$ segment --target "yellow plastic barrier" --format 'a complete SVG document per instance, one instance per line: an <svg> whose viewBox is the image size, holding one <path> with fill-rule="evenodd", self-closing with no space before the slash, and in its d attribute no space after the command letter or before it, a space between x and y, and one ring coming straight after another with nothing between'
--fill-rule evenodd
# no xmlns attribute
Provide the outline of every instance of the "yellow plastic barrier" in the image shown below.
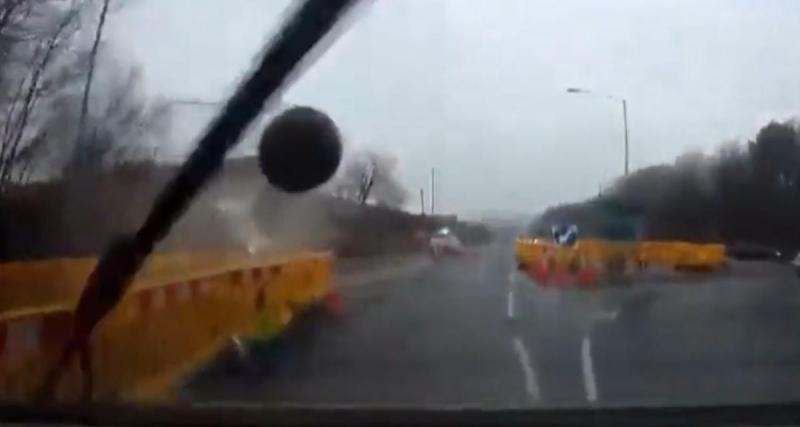
<svg viewBox="0 0 800 427"><path fill-rule="evenodd" d="M672 268L685 268L716 269L721 267L725 261L725 246L721 244L694 244L683 242L644 242L639 245L640 259L648 264L659 265Z"/></svg>
<svg viewBox="0 0 800 427"><path fill-rule="evenodd" d="M678 264L680 257L680 251L676 249L679 245L679 242L642 242L639 246L639 257L640 261L647 265L667 266L673 268Z"/></svg>
<svg viewBox="0 0 800 427"><path fill-rule="evenodd" d="M96 258L64 258L50 260L15 262L0 264L0 313L20 307L60 304L72 305L76 302L88 275L96 264ZM273 256L260 256L237 252L208 251L195 253L158 253L151 256L136 278L137 285L148 284L157 284L204 277L234 269L258 266L281 259Z"/></svg>
<svg viewBox="0 0 800 427"><path fill-rule="evenodd" d="M599 240L589 239L584 240L579 240L574 247L578 252L587 257L600 260L607 258L608 246L605 242Z"/></svg>
<svg viewBox="0 0 800 427"><path fill-rule="evenodd" d="M653 241L637 242L613 242L590 239L580 240L573 246L559 246L547 241L519 239L515 244L517 261L521 268L538 268L551 274L574 273L578 270L588 269L597 274L623 274L650 266L657 266L674 269L688 268L713 270L721 267L725 261L725 246L720 244L695 244L684 242L657 242Z"/></svg>
<svg viewBox="0 0 800 427"><path fill-rule="evenodd" d="M521 264L544 258L546 253L553 250L558 246L556 244L538 239L528 240L518 239L515 243L515 248L518 262Z"/></svg>
<svg viewBox="0 0 800 427"><path fill-rule="evenodd" d="M725 246L720 244L708 244L700 245L684 246L681 254L675 267L682 268L710 268L715 269L721 267L725 261Z"/></svg>
<svg viewBox="0 0 800 427"><path fill-rule="evenodd" d="M233 254L221 259L201 256L195 259L190 255L172 255L184 268L196 263L205 263L204 275L180 274L169 266L169 258L156 257L116 309L97 327L91 345L94 398L116 397L149 398L164 396L175 382L208 360L234 334L267 337L279 332L297 314L329 293L332 259L329 254L307 254L277 259L241 257L236 267ZM28 398L42 382L45 373L54 363L65 340L69 337L76 289L70 289L58 294L66 299L65 303L26 309L8 310L0 316L0 398ZM82 384L80 370L75 362L68 370L59 385L57 396L65 401L79 397ZM78 273L87 268L84 259L75 263L52 261L68 274L67 287L75 286L82 281ZM47 299L54 299L37 288L53 289L57 284L49 282L31 282L26 286ZM48 276L41 263L32 263L35 278ZM22 264L16 262L7 278L25 271ZM6 267L0 264L0 276ZM10 287L22 285L19 281Z"/></svg>

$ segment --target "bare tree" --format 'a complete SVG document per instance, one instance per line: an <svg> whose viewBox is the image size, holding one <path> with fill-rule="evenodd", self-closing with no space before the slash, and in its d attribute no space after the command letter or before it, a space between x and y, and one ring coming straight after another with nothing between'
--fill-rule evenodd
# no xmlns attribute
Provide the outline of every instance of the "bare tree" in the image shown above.
<svg viewBox="0 0 800 427"><path fill-rule="evenodd" d="M168 102L157 99L149 99L143 90L141 73L138 67L118 62L116 58L105 55L102 68L98 68L94 84L95 89L90 100L90 108L85 120L86 134L83 141L79 142L78 116L81 110L79 106L82 102L81 94L74 92L66 92L53 103L48 123L41 128L43 132L53 129L60 129L60 135L66 135L73 144L61 144L55 147L57 140L47 146L51 155L47 167L52 170L61 170L67 178L81 171L91 174L103 169L131 161L151 159L159 140L167 130L171 114Z"/></svg>
<svg viewBox="0 0 800 427"><path fill-rule="evenodd" d="M120 62L113 52L103 53L102 29L109 11L109 0L4 0L0 5L0 194L10 185L27 182L32 176L49 178L78 165L77 160L84 159L86 169L96 170L108 163L117 163L153 155L153 150L146 147L148 138L161 134L169 117L165 103L151 102L144 95L141 83L141 74L137 68ZM90 27L94 37L91 43L81 43L81 20L86 17L96 20L98 8L88 7L94 4L100 5L99 23Z"/></svg>
<svg viewBox="0 0 800 427"><path fill-rule="evenodd" d="M0 108L5 110L0 125L0 192L4 191L8 184L21 177L15 171L28 168L34 148L41 143L34 135L39 108L43 97L55 90L57 80L64 78L67 73L54 71L59 68L59 57L69 50L72 38L77 28L80 5L74 1L66 8L54 1L12 0L3 3L0 7L0 46L2 57L0 64L0 92L2 96Z"/></svg>
<svg viewBox="0 0 800 427"><path fill-rule="evenodd" d="M102 89L101 94L92 103L97 112L88 116L87 127L92 133L86 137L88 143L84 146L77 145L74 150L86 150L90 154L86 167L113 166L133 160L150 158L161 137L166 132L170 118L171 107L168 103L159 99L148 99L143 90L140 68L117 64L109 66L105 85L97 88Z"/></svg>
<svg viewBox="0 0 800 427"><path fill-rule="evenodd" d="M99 19L89 57L89 63L85 81L81 105L81 111L79 120L77 142L78 150L76 150L77 155L81 156L82 150L79 150L84 143L86 135L85 125L89 107L89 100L96 63L97 55L109 5L110 0L103 0L103 4L100 12ZM80 164L79 160L77 163Z"/></svg>
<svg viewBox="0 0 800 427"><path fill-rule="evenodd" d="M364 204L371 200L376 204L396 208L402 207L408 196L406 189L400 184L396 176L396 161L393 157L370 150L360 152L352 156L346 163L340 176L333 181L333 193L338 197Z"/></svg>
<svg viewBox="0 0 800 427"><path fill-rule="evenodd" d="M358 192L358 200L361 205L365 204L375 183L375 164L371 159L367 159L363 165L363 168L359 167L360 170L361 168Z"/></svg>

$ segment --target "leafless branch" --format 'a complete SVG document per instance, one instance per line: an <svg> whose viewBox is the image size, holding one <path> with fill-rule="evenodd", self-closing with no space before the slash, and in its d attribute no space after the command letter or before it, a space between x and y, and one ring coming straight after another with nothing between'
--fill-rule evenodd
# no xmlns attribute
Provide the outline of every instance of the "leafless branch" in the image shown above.
<svg viewBox="0 0 800 427"><path fill-rule="evenodd" d="M64 32L75 19L78 13L78 9L71 9L66 13L48 39L38 47L32 58L33 65L28 73L21 81L18 87L17 93L11 103L6 119L0 155L0 192L5 188L16 165L15 161L32 112L38 100L39 84L55 52L63 40ZM18 99L25 93L22 100Z"/></svg>
<svg viewBox="0 0 800 427"><path fill-rule="evenodd" d="M79 119L77 143L79 147L84 143L86 119L88 113L90 92L91 92L92 81L95 69L97 53L99 48L101 37L109 6L110 0L103 0L103 5L100 14L99 21L97 26L94 41L90 53L88 70L85 83L81 107L81 111ZM78 153L80 156L80 149Z"/></svg>

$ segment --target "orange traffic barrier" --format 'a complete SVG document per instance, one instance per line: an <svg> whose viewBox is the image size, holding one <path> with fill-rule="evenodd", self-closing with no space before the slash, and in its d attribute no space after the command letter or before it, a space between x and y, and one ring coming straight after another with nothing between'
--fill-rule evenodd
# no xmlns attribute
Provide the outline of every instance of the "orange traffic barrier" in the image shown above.
<svg viewBox="0 0 800 427"><path fill-rule="evenodd" d="M536 282L546 284L549 278L549 270L547 265L543 262L533 264L526 270L529 276L531 276Z"/></svg>
<svg viewBox="0 0 800 427"><path fill-rule="evenodd" d="M597 286L597 280L598 280L595 267L590 261L590 257L582 253L578 258L579 265L578 266L578 270L576 274L576 281L579 286L586 288Z"/></svg>
<svg viewBox="0 0 800 427"><path fill-rule="evenodd" d="M332 259L329 254L305 254L278 259L254 258L242 254L238 267L231 256L215 265L209 258L202 275L185 274L182 278L165 263L143 278L137 278L131 290L114 310L98 326L90 344L90 369L87 376L78 361L64 368L55 390L55 398L63 400L76 400L86 391L89 378L94 399L127 398L147 399L167 396L175 383L211 358L232 335L268 337L278 333L303 310L321 301L330 290ZM60 352L71 333L74 294L66 291L60 295L64 303L47 306L33 306L0 312L0 398L23 399L32 397L56 364ZM52 289L56 284L30 282L27 287L47 298L37 287ZM63 271L78 271L84 268L81 260L75 266L62 261ZM184 265L191 265L191 255L182 255ZM31 266L42 275L46 272L40 264ZM15 274L23 270L21 263L13 266ZM0 277L5 266L0 263Z"/></svg>
<svg viewBox="0 0 800 427"><path fill-rule="evenodd" d="M577 275L577 281L578 285L588 288L590 287L594 287L598 285L597 278L596 274L590 270L581 270Z"/></svg>
<svg viewBox="0 0 800 427"><path fill-rule="evenodd" d="M720 244L695 244L684 242L614 242L592 239L581 239L571 246L560 246L548 241L536 239L518 239L515 243L515 251L518 265L536 282L546 285L552 280L558 284L573 283L584 287L593 284L597 285L605 277L618 277L631 274L649 267L660 267L672 269L680 269L685 268L715 270L721 268L725 262L725 246Z"/></svg>

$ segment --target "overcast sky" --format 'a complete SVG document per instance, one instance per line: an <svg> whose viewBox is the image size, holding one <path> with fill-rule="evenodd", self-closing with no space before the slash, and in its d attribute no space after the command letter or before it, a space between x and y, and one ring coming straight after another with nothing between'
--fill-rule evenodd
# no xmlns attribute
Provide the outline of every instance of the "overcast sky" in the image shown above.
<svg viewBox="0 0 800 427"><path fill-rule="evenodd" d="M286 95L287 103L317 106L332 115L348 142L348 149L371 147L396 155L402 182L416 195L419 187L427 186L431 167L437 167L437 205L444 210L470 214L485 211L535 212L553 203L576 200L598 193L598 186L623 172L623 133L621 104L606 99L564 93L567 87L582 87L628 99L632 169L673 160L681 152L698 149L709 152L725 140L749 138L767 120L795 115L800 97L800 2L793 0L580 1L488 0L384 0L371 3L327 52ZM143 66L148 91L168 98L221 99L228 95L283 15L289 1L243 0L138 0L110 18L108 36L120 51ZM186 151L210 113L209 109L182 110L176 117L175 132L163 152L177 155Z"/></svg>

